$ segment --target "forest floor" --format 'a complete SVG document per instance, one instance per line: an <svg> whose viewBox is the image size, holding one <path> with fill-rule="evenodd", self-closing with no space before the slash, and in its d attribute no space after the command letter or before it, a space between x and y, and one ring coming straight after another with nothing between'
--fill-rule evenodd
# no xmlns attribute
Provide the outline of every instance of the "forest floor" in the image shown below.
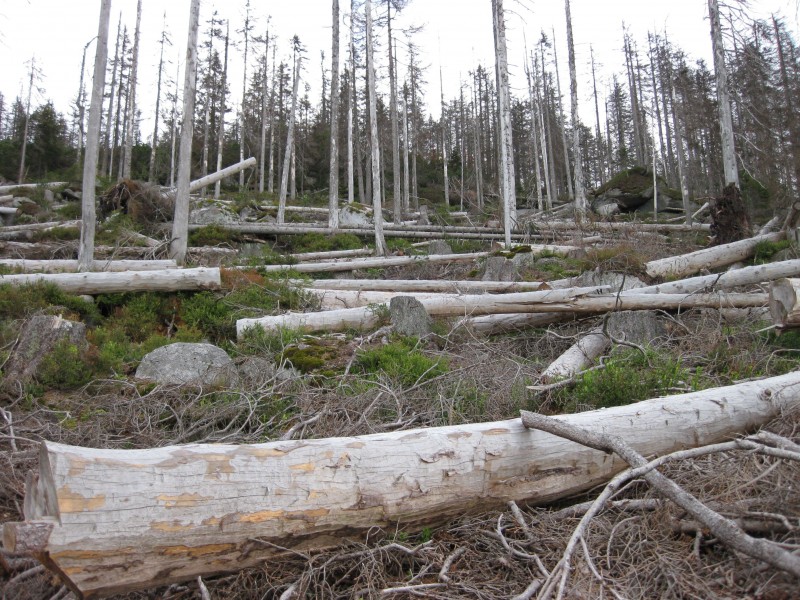
<svg viewBox="0 0 800 600"><path fill-rule="evenodd" d="M643 350L618 346L602 360L606 366L577 377L573 385L540 393L529 389L549 363L603 318L595 317L489 337L477 334L454 319L436 319L432 335L422 339L352 332L316 336L294 332L236 340L235 319L314 307L314 300L288 284L300 274L269 275L253 270L223 270L223 290L210 292L104 294L89 303L42 284L17 288L0 284L0 369L5 364L26 320L35 314L57 314L86 323L90 350L78 358L62 347L31 382L0 382L0 403L6 421L0 420L0 522L21 520L26 475L37 466L39 440L102 448L145 448L193 442L258 443L282 438L307 439L516 418L521 409L553 414L588 410L790 372L800 365L800 333L777 335L753 312L700 309L660 314L666 332ZM308 554L290 553L258 568L205 580L211 599L364 598L531 598L530 584L555 568L581 515L568 507L596 497L595 490L552 506L493 507L422 531L376 529L363 539ZM621 501L594 518L574 559L565 598L670 598L784 600L800 597L796 579L725 547L637 479L614 498ZM728 517L758 521L758 533L796 552L800 545L800 463L737 451L668 464L662 472ZM204 389L146 384L133 379L136 366L146 352L171 341L209 341L225 349L240 366L256 359L269 361L275 369L241 369L241 381L233 388ZM539 281L573 276L589 270L641 276L644 261L694 250L707 242L701 235L687 234L646 241L631 230L579 259L544 257L519 272L522 280ZM37 600L71 597L67 589L33 560L4 556L0 587L4 599ZM358 237L274 236L260 247L255 262L276 262L289 252L363 246ZM370 271L352 276L392 279L480 279L481 263L461 265L418 265ZM200 598L197 585L190 583L114 597L177 599ZM767 429L800 443L800 409L771 423ZM253 241L229 236L210 227L194 237L194 243L239 246ZM456 251L490 249L487 243L449 240ZM75 247L66 234L55 233L36 241ZM755 260L768 261L777 248L765 247ZM394 249L413 253L409 242L393 241ZM119 229L99 235L101 240L118 238Z"/></svg>

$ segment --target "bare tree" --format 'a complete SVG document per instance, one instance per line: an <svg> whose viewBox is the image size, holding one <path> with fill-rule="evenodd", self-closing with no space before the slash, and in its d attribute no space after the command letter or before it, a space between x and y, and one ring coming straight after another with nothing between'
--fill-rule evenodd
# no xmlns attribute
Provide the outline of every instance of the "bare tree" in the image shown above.
<svg viewBox="0 0 800 600"><path fill-rule="evenodd" d="M722 150L725 184L734 184L738 189L739 183L738 172L736 159L731 107L727 68L725 62L718 0L708 0L709 14L711 26L711 34L714 57L714 66L717 84L717 93L719 108L720 126L722 142Z"/></svg>
<svg viewBox="0 0 800 600"><path fill-rule="evenodd" d="M25 171L25 163L27 147L27 142L30 120L30 113L32 94L35 80L37 75L37 71L35 63L35 56L30 60L29 82L29 86L25 109L25 115L21 150L20 155L20 161L18 179L18 183L24 183Z"/></svg>
<svg viewBox="0 0 800 600"><path fill-rule="evenodd" d="M444 98L442 68L440 62L440 119L442 146L443 180L444 190L444 202L446 207L449 207L449 198L450 194L449 189L448 162L448 139L446 117L446 108Z"/></svg>
<svg viewBox="0 0 800 600"><path fill-rule="evenodd" d="M339 180L338 165L338 144L339 94L339 66L340 52L339 25L340 17L338 0L332 0L332 53L331 86L330 137L330 163L329 186L329 219L328 224L330 228L337 229L339 224L338 213Z"/></svg>
<svg viewBox="0 0 800 600"><path fill-rule="evenodd" d="M575 192L570 174L570 165L567 136L567 124L563 108L562 93L560 85L559 62L558 64L555 36L554 29L552 32L552 44L557 96L556 100L558 108L558 119L560 119L561 125L560 129L562 144L564 164L569 199L575 199Z"/></svg>
<svg viewBox="0 0 800 600"><path fill-rule="evenodd" d="M263 39L264 45L264 52L262 60L262 79L261 102L261 126L260 149L259 174L259 193L263 193L265 189L266 148L266 135L268 120L267 104L268 84L268 61L270 37L269 30L269 19L268 21L267 30Z"/></svg>
<svg viewBox="0 0 800 600"><path fill-rule="evenodd" d="M351 0L349 20L350 37L349 41L350 63L348 82L349 87L348 94L347 137L348 153L348 204L354 203L355 193L354 160L354 113L357 109L356 102L355 85L356 79L355 70L355 43L354 39L355 23L355 0Z"/></svg>
<svg viewBox="0 0 800 600"><path fill-rule="evenodd" d="M199 23L200 0L191 0L184 83L183 116L181 131L177 185L173 223L172 236L170 244L170 257L180 264L184 264L188 243L189 189L191 174L191 152L194 118L197 64L197 47Z"/></svg>
<svg viewBox="0 0 800 600"><path fill-rule="evenodd" d="M250 33L253 28L250 17L250 0L247 0L246 4L244 25L242 32L244 36L243 76L242 95L239 118L239 162L244 162L245 132L245 102L247 86L247 66ZM239 171L239 188L241 192L244 188L244 170Z"/></svg>
<svg viewBox="0 0 800 600"><path fill-rule="evenodd" d="M514 164L512 131L507 54L503 5L503 0L492 0L496 65L498 85L498 99L500 134L500 179L502 184L503 206L503 216L505 239L506 244L511 245L511 231L516 221L516 198Z"/></svg>
<svg viewBox="0 0 800 600"><path fill-rule="evenodd" d="M293 49L294 53L293 64L294 73L293 82L292 100L287 131L287 140L281 177L281 185L279 193L279 202L277 218L277 224L284 224L286 200L288 191L288 182L293 154L294 142L294 135L298 92L300 77L302 66L301 46L299 38L295 35L293 39Z"/></svg>
<svg viewBox="0 0 800 600"><path fill-rule="evenodd" d="M381 202L380 153L377 122L377 107L375 83L376 76L375 71L373 48L373 42L372 5L371 0L366 0L365 5L366 27L366 56L367 84L370 124L371 154L373 213L375 232L375 250L377 255L386 255L386 249L383 230L382 204Z"/></svg>
<svg viewBox="0 0 800 600"><path fill-rule="evenodd" d="M158 135L160 111L161 88L164 62L164 46L170 43L166 31L166 10L164 13L164 20L160 42L160 54L157 81L156 96L156 102L154 114L154 126L151 147L148 175L148 182L155 182L155 172L156 152L158 141Z"/></svg>
<svg viewBox="0 0 800 600"><path fill-rule="evenodd" d="M78 138L76 162L80 163L83 151L83 146L85 135L85 92L84 81L86 54L88 48L96 38L92 38L84 47L81 64L81 69L79 86L79 90L76 102L78 126Z"/></svg>
<svg viewBox="0 0 800 600"><path fill-rule="evenodd" d="M573 150L576 210L581 213L586 213L587 206L583 177L582 158L580 144L580 123L578 113L578 96L575 57L570 6L570 0L565 0L566 21L567 26L568 57L570 76L571 104L571 114L573 134Z"/></svg>
<svg viewBox="0 0 800 600"><path fill-rule="evenodd" d="M128 98L126 106L126 129L127 133L125 139L123 165L121 176L123 178L131 178L132 154L133 140L135 133L136 105L136 93L138 66L138 59L140 35L141 23L142 1L138 0L137 5L137 15L131 68L129 81Z"/></svg>
<svg viewBox="0 0 800 600"><path fill-rule="evenodd" d="M115 52L112 69L112 76L109 97L109 101L106 118L106 125L104 146L103 163L100 171L109 177L111 168L113 149L111 143L112 142L111 133L112 128L111 124L114 113L114 99L117 82L117 77L119 62L119 58L122 21L122 17L120 12L118 24L115 47Z"/></svg>
<svg viewBox="0 0 800 600"><path fill-rule="evenodd" d="M108 39L111 4L111 0L101 0L93 81L93 88L89 113L89 124L83 173L81 233L78 258L78 270L83 271L90 270L94 257L94 234L96 218L95 207L95 186L98 159L100 130L108 48Z"/></svg>
<svg viewBox="0 0 800 600"><path fill-rule="evenodd" d="M221 94L218 124L217 145L217 154L216 171L222 170L222 163L224 143L224 131L226 107L227 83L228 60L229 42L229 21L226 21L225 45L223 71L221 85ZM217 180L215 184L214 198L219 199L221 190L221 180Z"/></svg>

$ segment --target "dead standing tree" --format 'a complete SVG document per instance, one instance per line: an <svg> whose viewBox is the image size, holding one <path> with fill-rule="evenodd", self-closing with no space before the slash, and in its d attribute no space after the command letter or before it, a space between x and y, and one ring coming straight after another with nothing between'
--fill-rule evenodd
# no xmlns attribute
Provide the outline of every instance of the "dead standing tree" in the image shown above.
<svg viewBox="0 0 800 600"><path fill-rule="evenodd" d="M95 198L95 183L98 159L100 126L108 49L108 38L111 4L111 0L102 0L100 9L92 95L89 113L89 126L86 144L86 155L84 160L82 206L81 237L78 257L80 270L89 270L94 259L94 234L96 217Z"/></svg>
<svg viewBox="0 0 800 600"><path fill-rule="evenodd" d="M366 37L367 77L371 146L372 158L371 162L372 176L373 207L375 235L375 251L377 255L385 255L387 251L383 231L383 223L381 197L380 172L380 151L378 134L376 88L375 81L376 77L374 64L372 6L371 0L366 0L365 5L366 27Z"/></svg>
<svg viewBox="0 0 800 600"><path fill-rule="evenodd" d="M179 161L174 215L173 219L172 238L170 244L170 257L180 264L184 264L188 243L189 191L191 172L191 149L193 133L197 63L197 45L199 21L200 0L192 0L190 8L190 17L187 41L187 52L185 70L183 116L181 132Z"/></svg>
<svg viewBox="0 0 800 600"><path fill-rule="evenodd" d="M329 187L329 213L328 226L334 229L338 228L339 223L338 214L339 177L338 169L339 165L338 132L339 108L339 73L340 47L339 25L340 17L338 0L332 0L332 57L331 80L330 140Z"/></svg>
<svg viewBox="0 0 800 600"><path fill-rule="evenodd" d="M288 191L289 176L293 151L297 102L299 83L302 66L302 52L303 50L298 37L294 36L293 41L294 57L293 61L294 69L292 100L287 131L287 139L283 165L281 176L281 183L279 195L279 206L277 216L277 224L283 224L285 219L286 199Z"/></svg>

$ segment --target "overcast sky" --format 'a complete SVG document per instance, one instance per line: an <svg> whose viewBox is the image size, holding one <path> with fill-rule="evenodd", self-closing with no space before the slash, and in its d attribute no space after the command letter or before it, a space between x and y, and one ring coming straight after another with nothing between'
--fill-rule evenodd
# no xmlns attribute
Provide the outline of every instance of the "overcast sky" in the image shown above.
<svg viewBox="0 0 800 600"><path fill-rule="evenodd" d="M51 99L58 110L66 113L77 94L84 46L96 35L100 0L0 0L0 88L8 102L27 93L27 64L34 57L41 76L38 89L34 94L34 106ZM665 34L692 57L712 61L706 0L572 0L571 4L583 121L592 122L588 107L591 100L590 47L594 50L601 96L613 71L622 71L622 31L623 22L644 50L649 30ZM412 0L396 24L399 29L406 25L424 25L424 30L415 37L421 49L421 63L428 67L426 95L435 117L438 113L440 63L443 71L445 98L458 95L459 83L478 62L493 68L492 33L490 0ZM304 80L311 86L312 105L319 101L321 71L319 51L324 50L329 69L331 2L327 0L250 0L257 35L266 31L268 14L271 18L271 33L278 36L278 56L289 56L291 36L297 34L308 51ZM187 34L189 0L143 1L138 102L144 118L142 137L149 139L157 76L158 44L165 19L173 44L167 51L170 77L174 78L178 60L184 60ZM506 0L512 92L526 94L522 67L525 38L531 47L543 30L550 36L554 30L562 80L562 91L568 103L568 85L564 6L562 0ZM215 9L231 22L231 33L242 28L246 0L201 0L201 41L204 27ZM749 13L766 18L773 12L784 18L791 31L798 32L798 0L751 0ZM109 55L113 56L115 34L120 15L133 36L137 0L113 0ZM242 49L231 51L230 78L234 106L242 94ZM346 59L348 0L342 0L342 60ZM87 53L86 68L87 90L91 90L91 77L95 46L92 42ZM400 78L404 77L404 67L400 66Z"/></svg>

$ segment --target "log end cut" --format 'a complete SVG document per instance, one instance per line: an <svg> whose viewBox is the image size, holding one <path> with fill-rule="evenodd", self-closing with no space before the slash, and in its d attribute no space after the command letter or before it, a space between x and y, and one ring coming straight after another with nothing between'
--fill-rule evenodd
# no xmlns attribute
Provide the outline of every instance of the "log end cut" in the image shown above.
<svg viewBox="0 0 800 600"><path fill-rule="evenodd" d="M796 279L782 278L771 283L770 290L769 309L774 325L779 329L783 329L800 327L800 306L798 306L798 289L800 289L800 279Z"/></svg>

